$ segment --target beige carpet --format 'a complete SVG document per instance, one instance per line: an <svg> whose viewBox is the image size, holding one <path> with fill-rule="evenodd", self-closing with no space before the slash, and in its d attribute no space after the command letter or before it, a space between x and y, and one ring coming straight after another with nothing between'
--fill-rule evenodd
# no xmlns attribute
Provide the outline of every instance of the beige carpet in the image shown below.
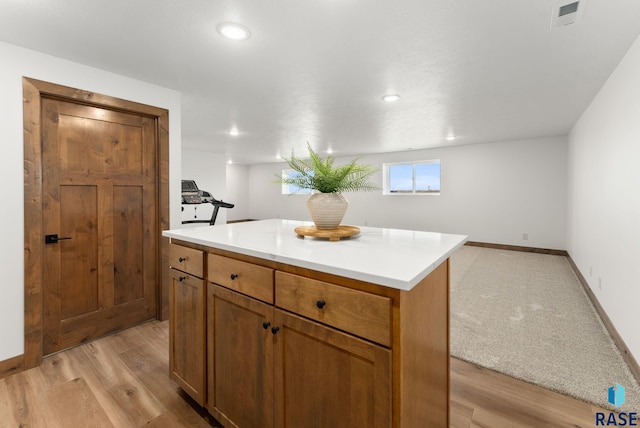
<svg viewBox="0 0 640 428"><path fill-rule="evenodd" d="M607 389L618 382L626 388L626 402L620 407L620 411L640 411L640 389L604 327L571 267L566 257L464 246L451 257L451 354L456 357L606 408L614 408L607 403Z"/></svg>

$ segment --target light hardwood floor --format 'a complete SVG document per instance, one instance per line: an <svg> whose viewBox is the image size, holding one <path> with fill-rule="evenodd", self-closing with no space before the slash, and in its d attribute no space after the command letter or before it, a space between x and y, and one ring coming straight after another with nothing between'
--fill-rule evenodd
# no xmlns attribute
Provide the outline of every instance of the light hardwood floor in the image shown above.
<svg viewBox="0 0 640 428"><path fill-rule="evenodd" d="M66 428L85 427L206 427L219 426L168 378L168 322L151 321L141 325L51 356L46 358L41 366L0 380L0 427ZM451 428L486 427L594 427L594 412L601 410L590 405L453 358L451 368Z"/></svg>

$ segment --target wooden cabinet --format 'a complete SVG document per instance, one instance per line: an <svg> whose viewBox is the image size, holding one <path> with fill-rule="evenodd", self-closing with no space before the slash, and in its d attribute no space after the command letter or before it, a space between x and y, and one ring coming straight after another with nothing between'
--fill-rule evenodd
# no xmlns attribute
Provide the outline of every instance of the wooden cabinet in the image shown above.
<svg viewBox="0 0 640 428"><path fill-rule="evenodd" d="M448 296L449 267L447 259L409 292L220 250L204 248L208 253L201 270L207 280L206 291L202 280L174 268L172 278L172 328L171 332L172 377L201 404L225 427L253 428L346 427L402 428L425 427L444 428L449 426L449 375ZM175 259L185 270L189 260Z"/></svg>
<svg viewBox="0 0 640 428"><path fill-rule="evenodd" d="M275 309L274 324L280 329L274 336L274 378L275 426L285 428L303 427L308 428L387 428L391 426L391 350L280 310Z"/></svg>
<svg viewBox="0 0 640 428"><path fill-rule="evenodd" d="M235 426L246 428L271 428L273 424L273 359L272 306L214 284L208 283L208 393L207 408L212 415L226 427Z"/></svg>
<svg viewBox="0 0 640 428"><path fill-rule="evenodd" d="M278 309L249 297L214 284L208 283L208 393L207 408L223 425L253 428L288 427L292 428L305 427L385 428L391 425L391 354L388 349Z"/></svg>
<svg viewBox="0 0 640 428"><path fill-rule="evenodd" d="M198 403L204 406L206 395L205 385L206 379L206 284L202 277L204 273L203 266L204 252L174 244L170 244L170 258L171 262L170 277L170 375L173 380Z"/></svg>

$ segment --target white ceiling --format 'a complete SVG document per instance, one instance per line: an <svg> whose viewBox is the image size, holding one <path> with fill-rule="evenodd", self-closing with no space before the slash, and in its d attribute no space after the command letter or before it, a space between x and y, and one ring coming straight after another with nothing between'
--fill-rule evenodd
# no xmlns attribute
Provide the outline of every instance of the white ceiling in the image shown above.
<svg viewBox="0 0 640 428"><path fill-rule="evenodd" d="M448 145L566 135L640 32L640 2L636 0L582 0L583 14L576 24L550 31L553 7L565 2L548 0L45 0L0 0L0 40L180 91L182 95L183 147L224 153L235 163L276 162L278 154L304 153L307 140L319 152L331 147L336 156L406 150ZM216 24L226 21L240 22L251 30L251 39L242 42L227 40L216 34ZM393 104L380 101L386 93L399 93L402 98ZM233 126L241 132L236 138L227 133ZM458 136L452 143L444 139L451 132Z"/></svg>

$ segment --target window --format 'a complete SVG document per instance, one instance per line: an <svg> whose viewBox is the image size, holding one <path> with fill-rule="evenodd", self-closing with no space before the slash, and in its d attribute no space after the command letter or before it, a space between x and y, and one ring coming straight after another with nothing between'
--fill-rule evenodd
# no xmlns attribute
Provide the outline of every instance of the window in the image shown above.
<svg viewBox="0 0 640 428"><path fill-rule="evenodd" d="M440 159L406 163L391 163L383 164L384 181L383 186L383 194L388 195L405 194L436 195L440 194Z"/></svg>
<svg viewBox="0 0 640 428"><path fill-rule="evenodd" d="M295 185L291 184L287 184L283 183L282 186L282 194L288 195L291 194L312 194L314 190L310 189L302 189ZM295 178L300 176L299 172L292 170L282 170L282 178Z"/></svg>

